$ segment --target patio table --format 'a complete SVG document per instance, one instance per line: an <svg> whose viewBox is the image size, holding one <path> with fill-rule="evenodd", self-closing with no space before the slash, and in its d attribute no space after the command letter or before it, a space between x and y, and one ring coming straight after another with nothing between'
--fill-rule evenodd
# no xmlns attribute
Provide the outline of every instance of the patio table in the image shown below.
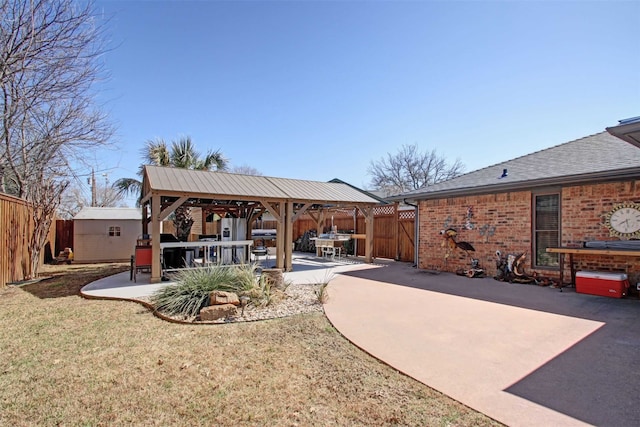
<svg viewBox="0 0 640 427"><path fill-rule="evenodd" d="M342 254L342 243L351 239L349 236L343 237L339 236L335 238L329 238L321 237L311 238L311 240L315 240L315 244L317 251L317 256L325 257L330 256L332 260L335 259L336 253L339 258Z"/></svg>

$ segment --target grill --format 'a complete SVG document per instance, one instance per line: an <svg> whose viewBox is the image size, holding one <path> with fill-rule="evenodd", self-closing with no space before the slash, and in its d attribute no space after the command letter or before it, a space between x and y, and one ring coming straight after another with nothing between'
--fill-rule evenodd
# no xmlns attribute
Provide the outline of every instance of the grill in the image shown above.
<svg viewBox="0 0 640 427"><path fill-rule="evenodd" d="M260 239L258 240L262 243L253 247L252 251L251 251L254 256L254 258L257 262L259 261L259 257L261 256L265 257L266 260L268 260L268 251L266 247L265 246L264 239Z"/></svg>

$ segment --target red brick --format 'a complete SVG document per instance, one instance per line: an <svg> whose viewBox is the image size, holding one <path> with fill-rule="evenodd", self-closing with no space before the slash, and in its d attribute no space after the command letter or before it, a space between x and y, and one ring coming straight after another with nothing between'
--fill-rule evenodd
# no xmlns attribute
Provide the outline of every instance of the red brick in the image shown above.
<svg viewBox="0 0 640 427"><path fill-rule="evenodd" d="M445 219L450 218L449 226L458 229L458 240L470 242L476 249L472 256L479 259L488 274L493 274L495 267L495 251L500 249L503 253L532 252L531 224L532 194L527 191L515 192L424 201L420 203L420 268L439 268L449 271L469 267L469 257L460 249L448 250L449 256L445 261L446 247L442 247L442 237L439 233L444 227ZM626 201L640 201L640 181L623 182L567 187L562 189L561 196L561 239L562 245L579 245L588 240L612 240L604 224L604 215L612 209L613 204ZM614 261L611 257L575 257L579 268L600 269L606 270L612 268L626 270L634 284L640 276L640 260L626 258ZM473 230L464 229L468 206L474 206L471 221L475 226ZM496 228L493 235L479 235L483 225ZM540 270L541 275L554 275L552 270ZM527 272L531 272L530 263Z"/></svg>

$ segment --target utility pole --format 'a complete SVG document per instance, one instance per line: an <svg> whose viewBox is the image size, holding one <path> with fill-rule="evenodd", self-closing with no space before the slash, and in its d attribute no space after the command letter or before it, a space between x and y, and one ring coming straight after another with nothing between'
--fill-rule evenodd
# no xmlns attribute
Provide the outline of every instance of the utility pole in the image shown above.
<svg viewBox="0 0 640 427"><path fill-rule="evenodd" d="M96 207L96 183L94 170L92 167L91 182L91 193L92 191L91 205L92 207Z"/></svg>

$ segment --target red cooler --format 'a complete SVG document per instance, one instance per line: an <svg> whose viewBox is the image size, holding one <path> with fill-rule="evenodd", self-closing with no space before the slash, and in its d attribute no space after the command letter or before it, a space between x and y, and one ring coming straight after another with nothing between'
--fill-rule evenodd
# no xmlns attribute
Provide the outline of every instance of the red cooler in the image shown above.
<svg viewBox="0 0 640 427"><path fill-rule="evenodd" d="M626 295L629 287L629 283L627 275L623 273L600 272L594 271L580 271L576 273L576 292L581 293L618 298L621 298Z"/></svg>

